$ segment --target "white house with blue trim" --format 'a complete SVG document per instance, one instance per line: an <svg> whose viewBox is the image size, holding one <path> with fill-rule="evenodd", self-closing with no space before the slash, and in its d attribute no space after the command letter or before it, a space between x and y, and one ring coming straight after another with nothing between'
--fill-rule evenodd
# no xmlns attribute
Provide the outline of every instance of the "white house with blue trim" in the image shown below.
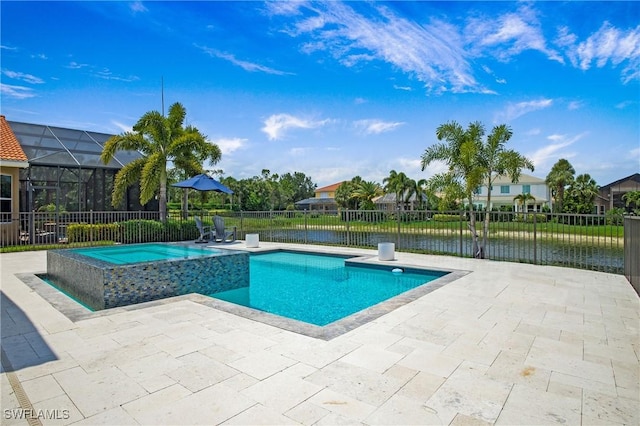
<svg viewBox="0 0 640 426"><path fill-rule="evenodd" d="M550 191L544 179L539 178L525 174L521 174L517 183L513 183L510 177L506 176L500 176L495 179L492 185L491 192L491 204L487 210L498 209L504 205L513 206L515 211L523 211L524 207L519 201L513 199L521 194L530 194L534 198L528 200L526 207L527 211L541 211L544 206L550 206L551 200ZM486 185L477 189L474 193L473 201L475 205L485 209L487 202L488 189Z"/></svg>

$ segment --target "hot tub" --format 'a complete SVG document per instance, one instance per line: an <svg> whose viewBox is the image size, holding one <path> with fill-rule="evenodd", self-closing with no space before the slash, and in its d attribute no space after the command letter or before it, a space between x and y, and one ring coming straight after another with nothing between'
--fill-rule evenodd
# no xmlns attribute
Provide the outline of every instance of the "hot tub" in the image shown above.
<svg viewBox="0 0 640 426"><path fill-rule="evenodd" d="M57 286L96 310L107 309L191 293L210 294L249 286L249 253L240 251L215 249L204 247L191 247L183 245L167 243L155 243L57 250L47 251L47 277Z"/></svg>

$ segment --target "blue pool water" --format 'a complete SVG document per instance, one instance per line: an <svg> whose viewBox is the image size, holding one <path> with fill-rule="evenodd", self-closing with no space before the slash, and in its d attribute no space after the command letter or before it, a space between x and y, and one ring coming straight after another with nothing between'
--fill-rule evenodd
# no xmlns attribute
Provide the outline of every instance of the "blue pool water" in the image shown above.
<svg viewBox="0 0 640 426"><path fill-rule="evenodd" d="M89 248L71 249L70 251L115 265L131 264L144 262L161 261L179 259L187 259L205 256L209 256L221 250L202 248L194 248L175 245L153 244L142 244Z"/></svg>
<svg viewBox="0 0 640 426"><path fill-rule="evenodd" d="M345 265L345 257L289 252L274 252L263 254L253 254L250 259L250 286L208 295L215 298L320 326L326 325L443 276L447 272L413 270L402 273L391 273L392 267L382 269L371 267Z"/></svg>

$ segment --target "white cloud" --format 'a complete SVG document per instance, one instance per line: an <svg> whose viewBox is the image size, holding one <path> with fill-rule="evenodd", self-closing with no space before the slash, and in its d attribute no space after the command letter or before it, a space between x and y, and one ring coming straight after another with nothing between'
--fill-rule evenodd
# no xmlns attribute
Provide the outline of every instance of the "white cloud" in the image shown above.
<svg viewBox="0 0 640 426"><path fill-rule="evenodd" d="M2 83L0 83L0 93L4 96L11 98L18 99L22 99L31 98L36 96L32 89L28 87L21 86L9 85Z"/></svg>
<svg viewBox="0 0 640 426"><path fill-rule="evenodd" d="M144 5L142 1L136 1L129 4L129 6L130 10L135 13L147 12L149 10Z"/></svg>
<svg viewBox="0 0 640 426"><path fill-rule="evenodd" d="M558 52L547 47L541 26L534 10L528 6L522 6L515 12L506 14L496 17L483 16L470 19L465 30L467 39L476 53L485 52L502 60L506 60L526 50L536 50L546 55L548 59L564 63L563 59Z"/></svg>
<svg viewBox="0 0 640 426"><path fill-rule="evenodd" d="M358 97L354 99L354 103L357 105L363 104L367 102L367 100L361 97Z"/></svg>
<svg viewBox="0 0 640 426"><path fill-rule="evenodd" d="M628 100L619 103L615 105L615 108L620 109L624 109L636 103L638 101L634 101Z"/></svg>
<svg viewBox="0 0 640 426"><path fill-rule="evenodd" d="M586 71L594 65L599 68L604 67L608 62L615 66L626 63L621 72L623 84L631 81L640 79L640 25L626 31L613 27L609 22L604 22L602 26L585 40L576 44L578 37L569 33L569 29L563 28L557 42L567 49L567 54L574 66Z"/></svg>
<svg viewBox="0 0 640 426"><path fill-rule="evenodd" d="M539 99L541 100L513 103L508 104L504 111L497 113L494 122L504 121L509 122L521 116L531 112L547 108L553 105L553 101L550 99Z"/></svg>
<svg viewBox="0 0 640 426"><path fill-rule="evenodd" d="M212 140L213 143L219 147L223 156L228 155L232 153L237 150L244 148L248 140L243 138L221 138L219 139Z"/></svg>
<svg viewBox="0 0 640 426"><path fill-rule="evenodd" d="M410 91L414 90L411 87L407 86L403 86L393 85L393 88L397 90Z"/></svg>
<svg viewBox="0 0 640 426"><path fill-rule="evenodd" d="M268 135L269 140L276 140L281 139L288 130L296 128L308 129L317 128L326 125L330 120L327 119L323 120L313 120L296 117L288 114L273 114L264 121L264 126L261 130Z"/></svg>
<svg viewBox="0 0 640 426"><path fill-rule="evenodd" d="M538 149L535 151L526 155L534 164L537 169L543 168L546 165L556 161L560 158L570 158L575 156L575 153L559 152L563 149L573 144L586 136L587 132L570 137L569 136L556 134L550 135L547 138L551 143Z"/></svg>
<svg viewBox="0 0 640 426"><path fill-rule="evenodd" d="M124 77L122 76L115 75L107 68L97 71L92 75L106 80L110 80L127 82L131 82L140 80L139 77L132 75Z"/></svg>
<svg viewBox="0 0 640 426"><path fill-rule="evenodd" d="M568 107L567 105L568 110L576 110L582 108L583 104L583 102L581 101L571 101L570 103L569 101Z"/></svg>
<svg viewBox="0 0 640 426"><path fill-rule="evenodd" d="M74 61L72 61L65 67L72 69L79 69L90 66L87 64L81 64Z"/></svg>
<svg viewBox="0 0 640 426"><path fill-rule="evenodd" d="M353 66L362 62L383 61L406 73L413 75L430 91L440 92L450 90L454 92L483 91L472 75L471 66L465 58L465 50L456 28L441 21L434 20L428 24L420 24L398 16L387 7L372 4L373 16L365 16L357 12L347 4L332 1L298 6L297 11L303 6L307 14L295 23L295 29L286 32L292 36L309 35L313 39L302 46L304 52L327 51L345 66Z"/></svg>
<svg viewBox="0 0 640 426"><path fill-rule="evenodd" d="M362 120L353 121L356 128L360 129L366 134L378 134L394 130L396 128L406 123L403 122L386 122L381 120L373 119L366 119Z"/></svg>
<svg viewBox="0 0 640 426"><path fill-rule="evenodd" d="M292 156L306 156L313 149L309 147L294 147L289 150L289 154Z"/></svg>
<svg viewBox="0 0 640 426"><path fill-rule="evenodd" d="M227 61L235 65L240 67L246 71L251 72L263 72L268 74L281 75L293 75L293 73L286 72L278 70L262 65L250 62L237 59L233 54L222 52L215 49L209 48L205 46L194 45L212 57L216 57Z"/></svg>
<svg viewBox="0 0 640 426"><path fill-rule="evenodd" d="M8 70L3 70L2 73L9 78L14 79L21 80L27 83L34 84L41 84L45 81L38 77L36 77L30 74L26 74L21 72L17 72Z"/></svg>
<svg viewBox="0 0 640 426"><path fill-rule="evenodd" d="M113 120L111 121L112 125L113 125L121 130L121 132L125 133L126 132L132 132L133 130L132 126L123 124L123 123Z"/></svg>

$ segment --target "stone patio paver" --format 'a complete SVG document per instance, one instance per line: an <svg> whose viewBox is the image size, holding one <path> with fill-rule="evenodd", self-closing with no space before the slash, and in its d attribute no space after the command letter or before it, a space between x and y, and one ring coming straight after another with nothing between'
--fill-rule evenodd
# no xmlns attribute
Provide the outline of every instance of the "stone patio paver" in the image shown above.
<svg viewBox="0 0 640 426"><path fill-rule="evenodd" d="M43 424L303 424L308 425L407 424L496 425L553 424L640 424L640 299L623 276L572 269L405 253L396 253L396 262L379 262L373 250L262 243L260 249L285 248L356 254L375 264L418 266L469 271L460 278L330 340L317 339L208 306L202 297L187 296L136 307L89 314L75 308L76 317L66 315L48 302L49 293L36 291L15 275L45 272L46 252L0 254L2 350L11 365L3 366L0 378L2 406L4 410L1 425L28 424L18 415L23 403L8 379L19 380L26 397L36 411L65 414L60 418L42 420ZM242 250L242 241L228 246Z"/></svg>

